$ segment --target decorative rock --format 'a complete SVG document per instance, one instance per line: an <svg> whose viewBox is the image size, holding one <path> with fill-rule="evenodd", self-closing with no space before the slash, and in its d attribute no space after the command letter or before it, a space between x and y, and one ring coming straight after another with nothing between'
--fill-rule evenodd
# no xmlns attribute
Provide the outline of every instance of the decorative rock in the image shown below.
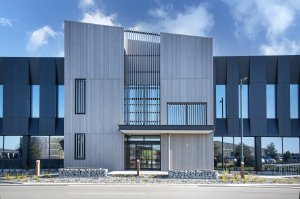
<svg viewBox="0 0 300 199"><path fill-rule="evenodd" d="M218 171L210 170L169 170L168 173L168 177L171 178L189 179L217 179Z"/></svg>
<svg viewBox="0 0 300 199"><path fill-rule="evenodd" d="M108 171L108 169L98 168L94 169L74 168L63 168L58 170L59 174L59 177L63 178L66 177L90 177L94 178L107 177Z"/></svg>

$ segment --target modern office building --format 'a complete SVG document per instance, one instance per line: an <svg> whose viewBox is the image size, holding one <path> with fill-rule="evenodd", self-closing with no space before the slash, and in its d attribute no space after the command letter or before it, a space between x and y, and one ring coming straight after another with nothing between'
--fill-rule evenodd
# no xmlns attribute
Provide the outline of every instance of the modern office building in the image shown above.
<svg viewBox="0 0 300 199"><path fill-rule="evenodd" d="M0 163L2 168L20 168L31 167L36 159L42 159L42 167L99 167L117 170L136 169L136 159L141 160L141 168L157 170L184 169L209 169L227 167L235 167L240 155L241 130L239 105L240 80L247 77L241 88L243 96L242 104L243 114L245 162L247 169L264 170L264 163L297 162L299 158L300 142L299 97L300 69L300 56L274 56L212 57L212 38L163 33L145 32L114 27L65 21L65 58L0 58L0 147L1 152ZM285 154L290 151L289 159Z"/></svg>

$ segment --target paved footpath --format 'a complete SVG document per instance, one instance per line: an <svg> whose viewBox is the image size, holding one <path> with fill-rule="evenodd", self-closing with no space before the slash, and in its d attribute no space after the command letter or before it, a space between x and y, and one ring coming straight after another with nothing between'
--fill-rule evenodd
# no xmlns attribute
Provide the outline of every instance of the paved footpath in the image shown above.
<svg viewBox="0 0 300 199"><path fill-rule="evenodd" d="M97 199L101 198L110 199L118 198L129 199L169 199L167 198L176 199L193 199L206 198L211 199L215 198L222 199L260 199L258 198L267 199L299 199L300 186L295 185L285 186L214 186L192 185L0 185L0 199L57 199L61 198L68 199L77 199L81 198L88 199Z"/></svg>

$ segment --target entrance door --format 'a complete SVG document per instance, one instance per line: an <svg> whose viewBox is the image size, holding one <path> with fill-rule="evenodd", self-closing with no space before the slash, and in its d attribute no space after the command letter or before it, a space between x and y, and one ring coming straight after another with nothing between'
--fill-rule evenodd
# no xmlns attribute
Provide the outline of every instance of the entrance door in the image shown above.
<svg viewBox="0 0 300 199"><path fill-rule="evenodd" d="M143 137L138 139L134 137L138 137L136 136L130 136L128 137L132 139L126 139L129 140L125 143L127 148L127 153L125 154L127 157L127 162L126 167L129 169L136 169L136 161L140 159L140 167L141 169L150 170L152 169L156 170L160 170L161 159L160 154L160 137L156 136L147 136L147 138Z"/></svg>

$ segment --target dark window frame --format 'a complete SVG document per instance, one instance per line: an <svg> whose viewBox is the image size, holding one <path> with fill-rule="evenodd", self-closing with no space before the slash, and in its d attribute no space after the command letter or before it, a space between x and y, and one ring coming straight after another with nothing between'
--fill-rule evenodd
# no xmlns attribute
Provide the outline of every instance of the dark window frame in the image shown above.
<svg viewBox="0 0 300 199"><path fill-rule="evenodd" d="M86 155L85 151L86 153L86 138L85 133L75 133L74 138L74 159L77 160L85 160ZM79 138L82 139L83 137L83 141L81 139L81 142L83 142L82 147L82 151L79 152L80 146L77 150L78 144L79 146L78 142ZM82 158L81 156L82 153Z"/></svg>
<svg viewBox="0 0 300 199"><path fill-rule="evenodd" d="M86 114L86 79L84 78L76 78L75 81L75 114ZM81 87L82 85L82 88L78 88ZM77 91L80 90L80 92ZM81 104L78 104L79 103Z"/></svg>

